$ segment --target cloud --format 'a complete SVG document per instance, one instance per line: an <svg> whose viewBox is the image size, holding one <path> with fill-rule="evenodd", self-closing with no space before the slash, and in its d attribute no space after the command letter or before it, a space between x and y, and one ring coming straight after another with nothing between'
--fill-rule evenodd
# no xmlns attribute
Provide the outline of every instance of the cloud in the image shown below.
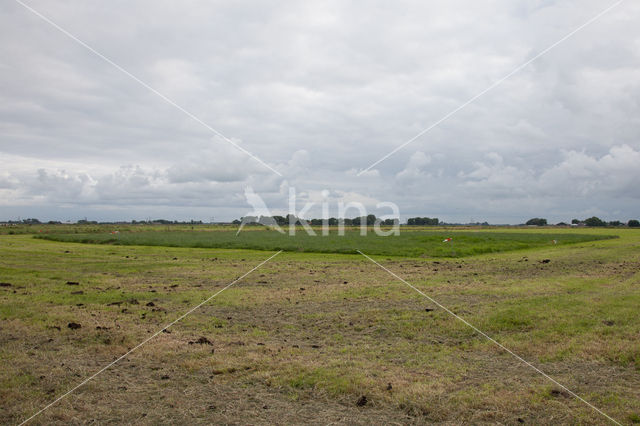
<svg viewBox="0 0 640 426"><path fill-rule="evenodd" d="M180 59L172 58L164 58L154 62L151 67L152 79L155 87L163 93L174 94L180 94L184 92L199 91L204 89L204 85L202 80L198 75L197 67L194 63Z"/></svg>
<svg viewBox="0 0 640 426"><path fill-rule="evenodd" d="M368 172L357 174L601 11L602 2L590 0L579 3L548 1L529 2L495 1L489 6L468 0L434 3L407 2L380 3L363 10L360 5L336 1L324 3L179 4L144 1L118 7L73 1L60 3L33 0L30 5L221 133L283 173L279 177L182 112L13 2L0 5L0 190L5 220L16 215L57 219L64 215L107 217L141 215L169 214L182 218L202 215L231 220L245 213L244 187L251 186L271 208L284 209L289 186L312 198L327 189L333 200L396 201L403 216L436 215L451 221L483 220L520 223L537 207L562 221L594 210L628 217L639 216L637 158L640 147L640 93L637 18L640 4L626 1Z"/></svg>
<svg viewBox="0 0 640 426"><path fill-rule="evenodd" d="M5 171L5 172L0 173L0 189L15 189L19 186L19 181L16 179L9 173Z"/></svg>
<svg viewBox="0 0 640 426"><path fill-rule="evenodd" d="M640 152L627 145L613 146L608 153L600 158L588 155L584 152L569 151L564 154L564 160L541 174L539 181L542 190L555 194L574 194L586 197L622 197L640 199Z"/></svg>
<svg viewBox="0 0 640 426"><path fill-rule="evenodd" d="M467 173L461 172L459 176L464 186L487 195L512 198L534 196L542 198L565 197L583 197L593 199L628 198L640 199L640 172L638 168L640 161L640 152L627 145L613 146L608 153L600 157L589 155L585 152L565 151L562 159L558 159L537 173L532 169L523 168L505 164L503 158L495 153L487 154L485 162L476 162L473 170Z"/></svg>
<svg viewBox="0 0 640 426"><path fill-rule="evenodd" d="M244 181L249 175L246 165L246 161L240 162L227 161L219 156L213 156L208 158L194 158L189 161L183 161L170 167L167 171L168 182L174 184L196 182L233 182Z"/></svg>
<svg viewBox="0 0 640 426"><path fill-rule="evenodd" d="M476 193L476 195L482 194L486 196L502 198L516 198L526 196L534 180L531 171L510 165L506 165L502 157L494 151L485 155L485 161L475 162L474 169L469 172L460 172L458 175L462 182L462 186Z"/></svg>
<svg viewBox="0 0 640 426"><path fill-rule="evenodd" d="M431 157L420 151L416 151L410 158L405 168L396 175L396 179L402 184L405 183L409 183L415 180L428 176L425 172L426 168L431 162Z"/></svg>

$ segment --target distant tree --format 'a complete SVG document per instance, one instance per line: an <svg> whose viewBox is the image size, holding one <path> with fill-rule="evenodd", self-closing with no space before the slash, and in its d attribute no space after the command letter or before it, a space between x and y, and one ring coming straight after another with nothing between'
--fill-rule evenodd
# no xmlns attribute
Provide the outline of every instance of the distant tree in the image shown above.
<svg viewBox="0 0 640 426"><path fill-rule="evenodd" d="M241 218L242 220L245 224L249 224L258 223L259 218L255 216L246 216Z"/></svg>
<svg viewBox="0 0 640 426"><path fill-rule="evenodd" d="M367 216L358 217L351 219L351 224L354 226L359 226L363 224L370 226L374 225L376 221L376 219L375 215L371 214Z"/></svg>
<svg viewBox="0 0 640 426"><path fill-rule="evenodd" d="M409 218L407 222L407 225L417 225L422 226L427 225L434 226L439 224L439 219L437 218L421 217L417 217L413 218Z"/></svg>
<svg viewBox="0 0 640 426"><path fill-rule="evenodd" d="M543 218L532 218L526 222L526 225L542 226L546 226L547 224L547 220Z"/></svg>
<svg viewBox="0 0 640 426"><path fill-rule="evenodd" d="M339 224L339 220L337 218L333 218L333 217L328 219L328 225L331 226L337 226Z"/></svg>
<svg viewBox="0 0 640 426"><path fill-rule="evenodd" d="M282 216L276 215L277 216L273 216L273 218L276 224L280 226L285 225L286 223L286 218Z"/></svg>
<svg viewBox="0 0 640 426"><path fill-rule="evenodd" d="M616 227L621 226L623 225L621 221L617 220L613 221L611 221L607 224L610 226Z"/></svg>
<svg viewBox="0 0 640 426"><path fill-rule="evenodd" d="M636 220L629 220L627 224L630 227L640 227L640 221Z"/></svg>
<svg viewBox="0 0 640 426"><path fill-rule="evenodd" d="M568 224L564 222L560 222L555 225L557 226L568 226Z"/></svg>
<svg viewBox="0 0 640 426"><path fill-rule="evenodd" d="M299 221L297 217L294 217L296 216L292 214L288 214L286 217L286 224L289 225L298 225L299 223Z"/></svg>
<svg viewBox="0 0 640 426"><path fill-rule="evenodd" d="M317 219L312 219L309 221L310 225L317 226L318 226L322 225L323 221L322 219L319 219L315 218Z"/></svg>
<svg viewBox="0 0 640 426"><path fill-rule="evenodd" d="M258 220L258 223L262 225L265 225L270 226L274 224L275 224L275 218L274 220L272 216L260 216Z"/></svg>
<svg viewBox="0 0 640 426"><path fill-rule="evenodd" d="M241 224L242 223L241 220L237 219L236 219L232 221L232 224L237 225Z"/></svg>
<svg viewBox="0 0 640 426"><path fill-rule="evenodd" d="M382 221L381 224L387 226L392 226L397 224L398 222L399 224L399 219L386 219Z"/></svg>
<svg viewBox="0 0 640 426"><path fill-rule="evenodd" d="M584 221L587 227L588 226L593 227L606 226L606 222L603 221L599 218L594 216L594 217L589 218Z"/></svg>
<svg viewBox="0 0 640 426"><path fill-rule="evenodd" d="M580 224L580 220L578 219L572 219L571 223L574 224Z"/></svg>

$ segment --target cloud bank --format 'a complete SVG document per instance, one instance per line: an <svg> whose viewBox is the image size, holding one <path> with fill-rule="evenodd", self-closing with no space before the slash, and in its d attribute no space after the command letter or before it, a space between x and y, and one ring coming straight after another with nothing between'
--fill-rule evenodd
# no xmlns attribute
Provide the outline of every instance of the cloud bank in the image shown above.
<svg viewBox="0 0 640 426"><path fill-rule="evenodd" d="M495 1L488 7L473 1L368 3L346 2L257 4L237 2L112 2L104 4L73 1L60 4L33 0L30 5L282 173L276 175L16 3L0 5L0 220L26 216L63 220L87 217L104 220L156 217L231 220L249 211L243 192L250 186L276 211L286 211L288 187L295 187L301 201L317 199L324 189L334 201L396 202L403 216L428 215L451 221L487 220L494 223L519 223L535 215L557 221L597 214L608 220L640 217L640 81L637 77L640 64L640 4L625 2L405 148L358 177L365 168L605 8L599 1Z"/></svg>

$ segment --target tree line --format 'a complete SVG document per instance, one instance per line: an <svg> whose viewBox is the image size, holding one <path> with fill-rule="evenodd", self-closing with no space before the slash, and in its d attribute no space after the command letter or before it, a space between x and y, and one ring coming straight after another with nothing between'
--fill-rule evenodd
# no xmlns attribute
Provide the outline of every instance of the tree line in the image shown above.
<svg viewBox="0 0 640 426"><path fill-rule="evenodd" d="M400 222L398 218L386 219L377 218L373 213L366 216L351 218L337 218L333 217L326 219L312 218L314 219L304 219L307 223L313 226L320 226L326 223L330 226L337 226L341 224L348 226L359 226L365 224L368 226L372 226L378 223L382 225L391 226L396 225ZM300 218L298 218L293 215L285 216L247 216L234 220L232 224L242 224L240 223L250 224L269 225L274 223L280 226L286 226L290 224L300 225L302 223ZM438 218L420 217L414 217L407 220L406 225L415 226L430 226L445 225Z"/></svg>
<svg viewBox="0 0 640 426"><path fill-rule="evenodd" d="M234 220L232 224L239 224L243 223L247 224L270 225L276 224L280 226L287 226L291 224L301 225L303 220L313 226L322 226L325 222L330 226L336 226L340 225L351 226L358 226L363 225L372 226L379 222L381 225L392 226L399 223L399 219L381 219L372 214L365 216L350 218L337 218L333 217L326 219L320 219L316 218L305 220L307 219L301 219L291 214L286 216L247 216Z"/></svg>
<svg viewBox="0 0 640 426"><path fill-rule="evenodd" d="M640 221L633 219L629 220L625 223L619 220L609 221L605 221L595 216L583 220L577 219L572 219L571 224L573 226L603 227L620 227L624 226L633 227L640 227ZM525 223L526 225L533 226L545 226L548 224L546 219L542 218L532 218ZM558 226L569 226L569 224L561 222L555 225Z"/></svg>
<svg viewBox="0 0 640 426"><path fill-rule="evenodd" d="M350 218L337 218L333 217L326 219L313 218L305 221L313 226L322 226L325 222L330 226L358 226L363 225L372 226L377 223L387 226L393 226L399 224L399 219L381 219L372 214L365 216ZM272 225L287 226L291 224L301 225L303 220L293 215L277 216L248 216L234 220L231 224L239 224ZM586 219L572 219L570 223L560 222L556 226L618 227L626 226L633 228L640 227L640 221L635 219L628 220L626 223L619 220L606 221L594 216ZM84 219L76 221L76 224L92 225L99 224L160 224L164 225L177 224L185 224L198 225L205 223L200 220L183 221L159 219L142 221L132 220L133 221L103 222ZM420 217L413 217L408 219L405 225L411 226L464 225L466 224L453 224L442 222L438 218ZM11 225L34 225L47 224L51 225L63 223L59 221L42 222L36 218L29 218L20 220L2 222ZM528 220L524 225L533 226L549 226L547 219L535 217ZM465 225L480 225L489 226L487 222Z"/></svg>

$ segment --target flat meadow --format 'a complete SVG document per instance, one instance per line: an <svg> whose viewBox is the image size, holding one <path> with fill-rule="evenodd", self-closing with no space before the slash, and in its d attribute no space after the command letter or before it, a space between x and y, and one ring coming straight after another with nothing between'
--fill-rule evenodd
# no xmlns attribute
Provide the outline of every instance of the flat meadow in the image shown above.
<svg viewBox="0 0 640 426"><path fill-rule="evenodd" d="M237 237L233 228L209 226L49 226L0 229L0 423L17 425L211 296L218 295L31 420L33 424L118 423L268 424L277 423L400 423L607 424L606 417L526 365L357 252L361 250L383 266L541 370L623 425L640 421L640 230L617 228L403 228L399 237L360 236L355 228L344 235L308 237L301 229L294 238L269 230L245 228ZM251 270L280 250L284 251L256 269Z"/></svg>
<svg viewBox="0 0 640 426"><path fill-rule="evenodd" d="M610 235L577 233L529 232L508 232L472 230L471 231L442 229L437 231L421 229L405 230L397 235L379 235L370 229L363 234L357 227L344 231L343 236L335 228L323 236L320 229L313 230L315 235L298 228L294 234L259 228L238 233L236 230L216 230L208 232L190 230L170 231L146 231L132 232L128 230L122 231L61 234L44 234L37 237L54 241L99 244L205 248L219 248L303 252L358 254L358 250L369 254L412 257L460 257L488 253L536 248L552 245L592 241L615 237ZM382 231L389 233L390 228Z"/></svg>

